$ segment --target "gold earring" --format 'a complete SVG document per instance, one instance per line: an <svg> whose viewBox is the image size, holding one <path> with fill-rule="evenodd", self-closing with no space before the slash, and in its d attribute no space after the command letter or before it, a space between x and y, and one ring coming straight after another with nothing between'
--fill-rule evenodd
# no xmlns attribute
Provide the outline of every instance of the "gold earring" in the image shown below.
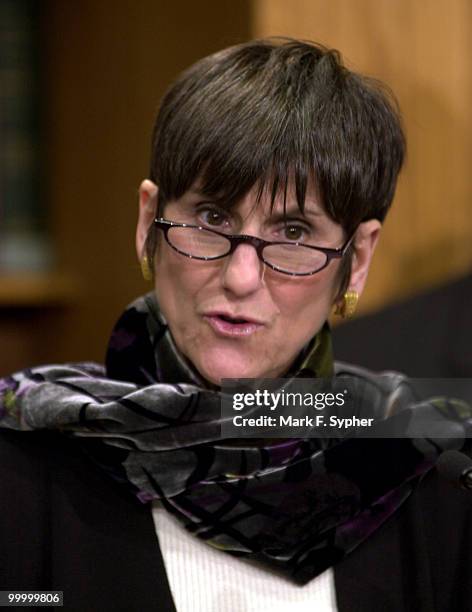
<svg viewBox="0 0 472 612"><path fill-rule="evenodd" d="M348 319L352 318L355 312L359 298L358 292L354 290L348 290L344 293L342 301L338 304L334 314L340 315L343 318Z"/></svg>
<svg viewBox="0 0 472 612"><path fill-rule="evenodd" d="M146 254L142 258L140 263L141 267L142 275L145 281L151 281L153 277L151 268L149 260Z"/></svg>

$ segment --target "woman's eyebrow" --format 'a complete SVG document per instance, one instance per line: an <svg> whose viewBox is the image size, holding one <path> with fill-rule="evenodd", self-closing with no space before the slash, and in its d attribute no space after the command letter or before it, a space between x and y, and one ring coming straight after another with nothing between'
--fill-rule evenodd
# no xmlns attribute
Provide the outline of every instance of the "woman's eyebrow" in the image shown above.
<svg viewBox="0 0 472 612"><path fill-rule="evenodd" d="M184 195L192 196L200 198L203 197L205 197L203 193L197 188L190 188Z"/></svg>
<svg viewBox="0 0 472 612"><path fill-rule="evenodd" d="M198 204L205 202L212 203L216 203L217 201L216 199L208 196L203 193L197 189L189 189L180 199L180 204L187 208L192 208Z"/></svg>
<svg viewBox="0 0 472 612"><path fill-rule="evenodd" d="M201 191L197 188L192 188L187 191L187 195L193 198L210 202L218 202L218 198L215 196L210 196Z"/></svg>
<svg viewBox="0 0 472 612"><path fill-rule="evenodd" d="M297 207L288 208L284 211L274 211L271 217L274 221L278 221L283 220L287 218L294 217L319 217L325 215L321 209L305 208L303 212Z"/></svg>

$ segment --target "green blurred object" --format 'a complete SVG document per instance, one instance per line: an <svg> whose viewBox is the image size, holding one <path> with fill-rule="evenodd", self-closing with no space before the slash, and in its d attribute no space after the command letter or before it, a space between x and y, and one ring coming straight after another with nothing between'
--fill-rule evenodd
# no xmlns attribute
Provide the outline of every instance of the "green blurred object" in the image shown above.
<svg viewBox="0 0 472 612"><path fill-rule="evenodd" d="M43 271L49 269L51 257L46 230L46 217L41 195L39 168L40 155L39 100L39 54L38 29L39 3L34 0L0 0L0 272L33 271Z"/></svg>

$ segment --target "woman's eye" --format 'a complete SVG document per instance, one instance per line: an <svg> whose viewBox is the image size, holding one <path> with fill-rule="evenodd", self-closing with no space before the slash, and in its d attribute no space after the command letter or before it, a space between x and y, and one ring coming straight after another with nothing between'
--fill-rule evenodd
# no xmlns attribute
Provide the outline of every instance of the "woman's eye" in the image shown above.
<svg viewBox="0 0 472 612"><path fill-rule="evenodd" d="M209 225L215 227L220 227L224 225L228 220L226 215L220 211L216 209L212 208L208 208L204 209L201 209L198 214L199 218L204 224Z"/></svg>
<svg viewBox="0 0 472 612"><path fill-rule="evenodd" d="M286 225L283 229L285 239L292 241L298 241L302 240L307 237L308 232L304 227L297 225Z"/></svg>

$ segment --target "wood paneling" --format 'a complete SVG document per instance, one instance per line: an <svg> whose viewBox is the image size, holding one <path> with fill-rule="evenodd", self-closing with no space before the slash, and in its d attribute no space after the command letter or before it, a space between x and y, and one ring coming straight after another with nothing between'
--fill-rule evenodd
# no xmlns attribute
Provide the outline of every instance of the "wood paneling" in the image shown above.
<svg viewBox="0 0 472 612"><path fill-rule="evenodd" d="M134 234L137 215L137 189L141 180L147 176L151 129L160 97L173 78L184 68L198 59L223 47L246 40L249 36L249 0L211 0L188 1L146 0L82 0L75 2L44 0L41 4L43 134L45 145L43 188L49 211L59 274L70 275L73 284L82 287L73 304L48 312L38 309L0 314L1 375L11 369L45 361L84 360L102 360L111 327L127 303L151 288L142 281L134 249Z"/></svg>
<svg viewBox="0 0 472 612"><path fill-rule="evenodd" d="M406 167L402 175L392 211L386 223L361 307L367 310L461 274L472 266L472 175L470 168L472 152L472 3L468 0L264 0L253 0L253 35L257 37L279 35L307 38L340 49L349 67L380 78L392 88L400 102L405 122L409 149Z"/></svg>

